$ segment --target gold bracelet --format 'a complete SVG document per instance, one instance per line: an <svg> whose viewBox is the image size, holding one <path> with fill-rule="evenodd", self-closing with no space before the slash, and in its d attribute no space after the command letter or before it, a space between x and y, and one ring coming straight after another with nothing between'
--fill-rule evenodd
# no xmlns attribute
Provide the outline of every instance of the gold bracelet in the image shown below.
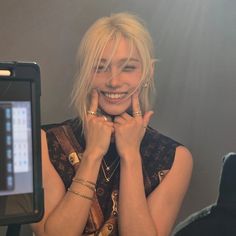
<svg viewBox="0 0 236 236"><path fill-rule="evenodd" d="M74 181L79 181L85 183L87 183L95 187L96 185L94 182L86 180L79 178L74 177L73 180Z"/></svg>
<svg viewBox="0 0 236 236"><path fill-rule="evenodd" d="M93 191L96 192L96 190L95 186L92 186L86 182L80 179L73 178L72 181L80 184L87 187L88 188Z"/></svg>
<svg viewBox="0 0 236 236"><path fill-rule="evenodd" d="M68 187L68 192L70 192L83 198L93 201L93 197L91 197L81 194L80 193L69 188Z"/></svg>

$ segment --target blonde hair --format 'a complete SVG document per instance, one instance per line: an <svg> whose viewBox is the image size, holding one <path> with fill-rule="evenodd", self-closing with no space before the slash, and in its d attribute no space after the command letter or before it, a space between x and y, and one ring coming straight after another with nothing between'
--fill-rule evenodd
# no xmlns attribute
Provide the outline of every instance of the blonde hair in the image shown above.
<svg viewBox="0 0 236 236"><path fill-rule="evenodd" d="M154 90L154 81L152 77L152 69L154 60L153 55L153 43L150 35L141 19L134 15L127 13L116 13L108 17L104 17L97 20L86 32L80 44L77 56L78 72L76 73L75 82L72 93L72 101L77 111L82 123L86 116L90 101L90 95L92 88L92 81L93 77L91 75L101 58L104 48L111 39L115 41L114 51L121 37L124 37L130 45L130 48L136 48L140 56L142 67L142 74L140 90L140 104L142 112L146 112L150 108Z"/></svg>

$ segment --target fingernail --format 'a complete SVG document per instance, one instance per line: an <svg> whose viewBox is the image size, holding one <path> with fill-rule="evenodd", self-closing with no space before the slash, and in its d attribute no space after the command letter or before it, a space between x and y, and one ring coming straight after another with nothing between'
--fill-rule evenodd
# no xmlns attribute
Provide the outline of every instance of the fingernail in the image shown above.
<svg viewBox="0 0 236 236"><path fill-rule="evenodd" d="M154 112L155 111L149 111L151 112L151 116L153 116Z"/></svg>

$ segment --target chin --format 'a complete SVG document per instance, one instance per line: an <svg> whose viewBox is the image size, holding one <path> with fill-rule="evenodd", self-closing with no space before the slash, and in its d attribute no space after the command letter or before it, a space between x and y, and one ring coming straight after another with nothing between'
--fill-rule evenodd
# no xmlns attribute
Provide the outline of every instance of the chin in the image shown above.
<svg viewBox="0 0 236 236"><path fill-rule="evenodd" d="M116 116L120 115L125 112L125 110L119 111L115 111L103 110L105 114L106 113L108 115L112 116Z"/></svg>
<svg viewBox="0 0 236 236"><path fill-rule="evenodd" d="M120 109L122 108L118 109L119 108L114 109L102 107L99 108L105 113L111 116L116 116L120 115L128 110L129 107L125 108L127 107Z"/></svg>

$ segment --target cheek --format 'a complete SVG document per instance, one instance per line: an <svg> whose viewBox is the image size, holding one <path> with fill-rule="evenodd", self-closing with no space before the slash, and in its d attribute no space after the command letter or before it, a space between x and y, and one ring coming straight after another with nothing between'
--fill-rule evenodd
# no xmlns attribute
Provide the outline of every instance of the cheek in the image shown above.
<svg viewBox="0 0 236 236"><path fill-rule="evenodd" d="M100 87L104 86L105 81L104 80L103 78L96 78L98 77L94 78L92 82L91 81L92 88L96 88L94 89L98 88L102 88Z"/></svg>
<svg viewBox="0 0 236 236"><path fill-rule="evenodd" d="M102 86L99 85L99 83L92 83L91 86L92 84L92 89L100 90L98 89Z"/></svg>
<svg viewBox="0 0 236 236"><path fill-rule="evenodd" d="M135 87L139 87L139 86L141 83L141 74L140 73L136 73L134 74L129 76L128 79L131 86Z"/></svg>

